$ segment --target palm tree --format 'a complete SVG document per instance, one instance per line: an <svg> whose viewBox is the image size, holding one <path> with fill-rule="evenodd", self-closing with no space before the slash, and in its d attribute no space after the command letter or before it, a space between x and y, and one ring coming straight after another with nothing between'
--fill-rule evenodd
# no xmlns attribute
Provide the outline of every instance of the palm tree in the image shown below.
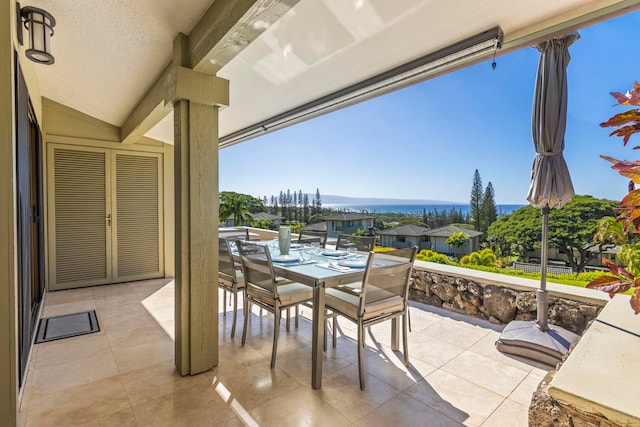
<svg viewBox="0 0 640 427"><path fill-rule="evenodd" d="M233 217L233 226L239 226L251 221L251 217L249 214L249 205L246 199L240 195L234 193L232 194L225 194L222 198L221 196L219 211L219 222L222 223L231 216Z"/></svg>

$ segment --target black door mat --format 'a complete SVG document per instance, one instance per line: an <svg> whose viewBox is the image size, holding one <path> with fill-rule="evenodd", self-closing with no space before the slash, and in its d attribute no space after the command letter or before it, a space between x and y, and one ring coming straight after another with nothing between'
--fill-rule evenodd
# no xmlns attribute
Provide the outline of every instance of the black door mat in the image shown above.
<svg viewBox="0 0 640 427"><path fill-rule="evenodd" d="M42 343L92 333L99 332L100 330L95 310L92 310L84 312L76 313L40 319L37 333L35 343Z"/></svg>

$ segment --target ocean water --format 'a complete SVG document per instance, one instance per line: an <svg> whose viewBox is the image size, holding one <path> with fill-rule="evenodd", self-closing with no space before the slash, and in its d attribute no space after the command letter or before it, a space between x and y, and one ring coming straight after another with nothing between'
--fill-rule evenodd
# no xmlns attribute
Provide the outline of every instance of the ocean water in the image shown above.
<svg viewBox="0 0 640 427"><path fill-rule="evenodd" d="M371 205L361 204L323 204L323 207L329 207L338 210L344 210L358 212L365 211L369 213L393 213L416 214L422 214L423 210L427 212L447 212L454 208L457 211L461 211L463 215L469 213L471 205L465 204L377 204ZM497 207L498 215L502 215L509 214L518 209L527 205L515 204L500 204L495 206Z"/></svg>

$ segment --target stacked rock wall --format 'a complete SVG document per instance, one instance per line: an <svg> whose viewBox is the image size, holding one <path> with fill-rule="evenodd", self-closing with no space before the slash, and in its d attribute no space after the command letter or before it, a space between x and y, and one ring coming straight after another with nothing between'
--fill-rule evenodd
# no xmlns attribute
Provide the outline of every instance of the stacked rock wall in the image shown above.
<svg viewBox="0 0 640 427"><path fill-rule="evenodd" d="M466 278L432 272L420 269L414 269L410 293L411 299L459 313L485 319L496 324L504 324L514 320L536 320L536 293L532 291L522 291L495 284L476 282ZM589 322L597 316L603 306L550 296L549 301L549 311L548 316L549 322L581 335Z"/></svg>
<svg viewBox="0 0 640 427"><path fill-rule="evenodd" d="M560 363L554 371L550 371L541 382L532 397L528 412L528 427L618 427L619 425L611 422L602 416L602 414L589 413L585 413L569 405L561 404L550 396L548 390L552 380L562 366ZM629 426L638 424L628 424Z"/></svg>

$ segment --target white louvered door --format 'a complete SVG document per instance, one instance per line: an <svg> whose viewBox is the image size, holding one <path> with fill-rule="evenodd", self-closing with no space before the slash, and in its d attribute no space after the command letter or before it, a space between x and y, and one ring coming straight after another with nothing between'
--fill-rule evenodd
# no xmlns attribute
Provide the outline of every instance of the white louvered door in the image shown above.
<svg viewBox="0 0 640 427"><path fill-rule="evenodd" d="M160 154L134 152L87 147L80 147L49 144L48 152L49 166L48 172L49 222L49 290L58 290L164 276L162 245L162 171Z"/></svg>
<svg viewBox="0 0 640 427"><path fill-rule="evenodd" d="M112 179L114 189L113 194L113 274L121 281L140 280L148 278L159 277L163 271L161 247L162 229L162 204L160 155L114 151L112 155L112 164L115 170Z"/></svg>
<svg viewBox="0 0 640 427"><path fill-rule="evenodd" d="M64 289L110 283L112 278L111 263L111 247L110 228L105 214L111 210L111 205L108 172L110 168L110 157L107 150L92 148L69 148L50 145L48 150L49 166L49 225L50 271L49 282L51 290Z"/></svg>

